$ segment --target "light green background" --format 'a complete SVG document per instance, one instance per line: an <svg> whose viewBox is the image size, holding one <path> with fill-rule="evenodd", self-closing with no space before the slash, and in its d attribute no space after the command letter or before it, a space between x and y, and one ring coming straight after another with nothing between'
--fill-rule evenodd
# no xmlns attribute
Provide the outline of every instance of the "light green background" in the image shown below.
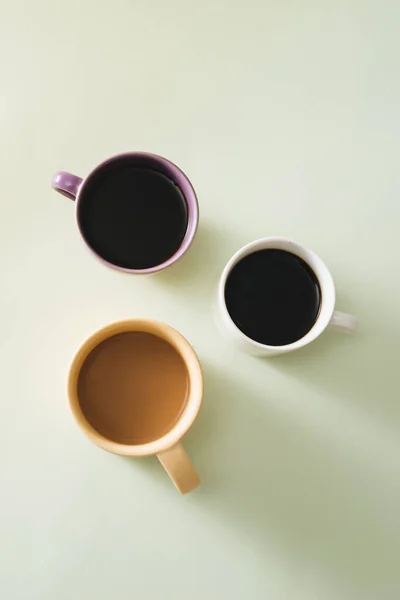
<svg viewBox="0 0 400 600"><path fill-rule="evenodd" d="M399 3L362 0L335 1L207 0L21 1L0 4L1 333L0 426L0 597L5 600L127 600L131 598L173 600L397 600L400 596L400 539L399 344L400 340L399 163L400 148ZM69 363L74 351L90 333L113 319L150 316L175 326L192 342L204 366L206 391L201 414L184 442L204 483L196 493L180 498L156 459L130 460L110 455L89 444L72 423L64 388ZM201 225L193 249L177 266L153 278L130 277L106 268L92 259L78 236L73 204L50 190L50 175L60 167L84 176L94 164L113 153L130 149L154 151L175 161L192 179L201 203ZM210 313L215 286L223 266L235 249L254 238L283 234L311 247L327 261L338 286L337 308L358 315L360 327L355 337L328 332L304 351L265 361L237 353L219 334Z"/></svg>

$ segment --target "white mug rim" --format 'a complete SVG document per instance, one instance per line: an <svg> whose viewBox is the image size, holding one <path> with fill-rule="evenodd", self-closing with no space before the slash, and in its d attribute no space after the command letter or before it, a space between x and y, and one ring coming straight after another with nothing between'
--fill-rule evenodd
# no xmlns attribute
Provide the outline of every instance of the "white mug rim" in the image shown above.
<svg viewBox="0 0 400 600"><path fill-rule="evenodd" d="M334 311L336 294L334 282L331 273L322 259L312 250L288 238L282 237L265 237L250 242L239 249L230 259L225 266L220 278L218 288L218 301L222 314L223 321L231 330L237 336L254 347L275 353L281 353L301 348L316 339L326 328L331 320ZM251 338L238 328L231 318L225 302L225 287L227 279L234 266L246 256L262 249L282 249L294 254L305 260L317 277L321 292L321 300L319 313L313 326L303 337L289 344L278 346L264 344Z"/></svg>

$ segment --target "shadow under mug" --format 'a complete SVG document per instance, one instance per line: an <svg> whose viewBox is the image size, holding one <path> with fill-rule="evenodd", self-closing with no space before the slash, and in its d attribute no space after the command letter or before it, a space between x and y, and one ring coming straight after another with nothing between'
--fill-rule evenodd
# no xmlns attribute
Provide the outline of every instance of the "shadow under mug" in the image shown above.
<svg viewBox="0 0 400 600"><path fill-rule="evenodd" d="M112 323L96 332L84 342L74 357L70 368L68 380L68 393L70 406L75 420L79 427L89 440L101 448L115 454L134 457L156 455L178 490L183 494L191 491L197 487L200 483L199 477L182 445L181 440L193 423L199 411L203 396L203 378L201 366L198 357L189 343L178 331L163 323L146 319L130 319ZM167 342L180 356L185 366L187 372L188 386L185 405L176 422L168 432L162 431L159 438L147 443L135 444L120 443L107 438L93 427L89 422L82 409L79 394L79 376L82 368L90 353L104 341L116 335L127 332L142 332L151 334ZM110 396L110 406L114 400ZM157 376L156 369L153 377Z"/></svg>
<svg viewBox="0 0 400 600"><path fill-rule="evenodd" d="M54 174L51 184L54 190L70 199L75 200L77 224L82 238L87 246L98 259L109 267L125 272L135 274L151 274L162 270L172 265L184 255L191 245L196 234L199 218L199 209L196 194L188 177L172 162L158 155L144 152L128 152L115 155L102 162L91 171L86 177L82 178L65 171L58 171ZM160 264L142 269L124 267L112 262L98 252L88 240L82 225L81 214L81 206L85 204L87 190L91 181L111 165L121 161L129 162L133 166L151 169L164 175L177 185L181 192L186 203L188 215L188 221L185 235L179 247L173 255Z"/></svg>
<svg viewBox="0 0 400 600"><path fill-rule="evenodd" d="M301 348L314 340L329 326L348 333L355 331L357 324L356 317L335 310L335 288L333 279L327 267L320 257L311 250L286 238L272 237L253 241L239 249L228 262L224 269L219 282L216 309L216 318L222 332L232 339L239 349L247 353L259 356L271 356L286 353ZM225 288L228 277L234 267L245 257L258 251L267 249L277 249L286 251L296 255L306 262L317 277L321 291L320 309L316 321L306 335L292 343L280 346L267 345L254 340L241 331L233 321L226 306L225 295Z"/></svg>

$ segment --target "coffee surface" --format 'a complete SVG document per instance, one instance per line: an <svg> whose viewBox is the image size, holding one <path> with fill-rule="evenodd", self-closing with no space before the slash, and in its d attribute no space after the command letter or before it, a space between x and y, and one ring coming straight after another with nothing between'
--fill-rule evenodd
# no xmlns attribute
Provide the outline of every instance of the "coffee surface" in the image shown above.
<svg viewBox="0 0 400 600"><path fill-rule="evenodd" d="M89 354L81 368L78 379L78 394L80 406L84 415L93 428L106 438L119 443L136 445L154 441L169 432L179 420L186 406L189 388L189 381L186 366L180 354L166 341L152 334L145 332L127 332L115 335L103 341Z"/></svg>
<svg viewBox="0 0 400 600"><path fill-rule="evenodd" d="M132 165L126 159L106 166L93 174L83 189L78 209L78 219L85 238L89 244L102 258L120 267L135 269L147 269L163 263L174 255L180 247L185 236L188 223L188 211L185 199L180 189L172 180L162 173L150 168Z"/></svg>
<svg viewBox="0 0 400 600"><path fill-rule="evenodd" d="M225 300L228 311L233 321L242 332L252 339L263 344L274 346L280 346L292 343L302 338L312 328L319 314L321 298L321 292L317 277L308 264L296 255L286 251L277 249L265 249L253 253L245 257L234 266L227 279L225 287Z"/></svg>

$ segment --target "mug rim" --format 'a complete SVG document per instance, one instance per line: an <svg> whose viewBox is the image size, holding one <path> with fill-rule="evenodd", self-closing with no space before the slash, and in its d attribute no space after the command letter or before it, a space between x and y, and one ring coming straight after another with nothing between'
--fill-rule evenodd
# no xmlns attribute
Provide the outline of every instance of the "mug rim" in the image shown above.
<svg viewBox="0 0 400 600"><path fill-rule="evenodd" d="M84 341L78 349L73 358L69 369L67 387L70 408L77 424L81 430L92 443L112 453L127 456L146 456L159 453L177 444L189 429L196 418L202 402L204 385L201 365L196 353L184 336L167 324L149 319L126 319L110 323L95 332ZM89 423L80 406L78 392L78 380L81 369L91 351L103 341L118 334L133 331L141 331L153 334L171 344L180 355L184 362L188 373L189 383L189 396L183 412L176 423L170 431L154 441L143 444L122 444L109 439L101 434Z"/></svg>
<svg viewBox="0 0 400 600"><path fill-rule="evenodd" d="M179 260L187 251L190 247L197 231L199 219L199 206L197 196L193 186L186 174L173 162L160 155L152 153L140 151L128 151L115 154L105 159L95 166L83 179L75 199L76 209L76 220L81 237L92 254L107 266L125 273L136 274L149 274L164 270ZM138 158L146 159L165 170L164 174L168 174L178 186L186 203L188 211L188 222L185 235L177 251L163 263L144 269L138 269L120 266L108 260L99 254L94 247L91 246L87 239L79 218L79 208L87 183L96 174L106 166L112 162L117 161L124 158Z"/></svg>
<svg viewBox="0 0 400 600"><path fill-rule="evenodd" d="M224 322L235 336L248 343L260 350L265 350L275 354L282 353L300 348L315 340L327 327L333 315L336 297L335 287L332 275L323 260L312 250L288 238L282 237L267 237L254 240L238 249L226 264L220 278L218 288L218 299ZM290 252L303 259L313 271L317 278L320 286L321 293L320 310L313 326L303 337L289 344L278 346L263 344L246 335L233 321L226 305L225 296L225 288L227 279L234 266L246 256L263 249L281 249Z"/></svg>

